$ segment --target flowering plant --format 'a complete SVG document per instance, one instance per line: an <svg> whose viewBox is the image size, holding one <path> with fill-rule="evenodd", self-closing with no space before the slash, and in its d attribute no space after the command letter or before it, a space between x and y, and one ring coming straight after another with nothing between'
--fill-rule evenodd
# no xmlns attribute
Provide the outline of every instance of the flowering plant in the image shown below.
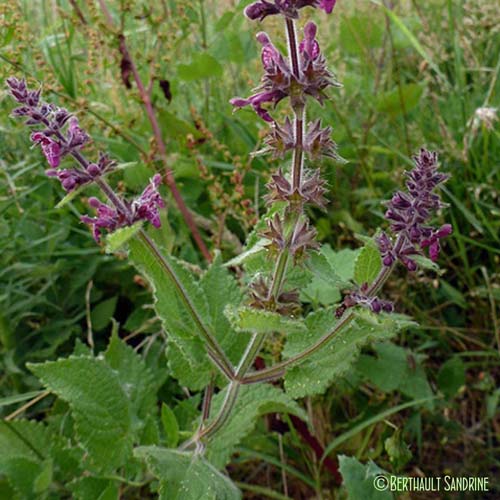
<svg viewBox="0 0 500 500"><path fill-rule="evenodd" d="M91 185L99 187L107 202L92 197L87 201L96 216L82 215L98 244L106 236L108 250L126 246L131 262L148 278L156 297L155 308L168 337L167 361L172 375L191 391L206 391L196 426L180 445L176 418L167 406L161 409L166 439L159 440L154 396L155 380L150 370L114 334L103 357L81 352L67 359L29 366L46 387L70 405L90 475L96 480L129 466L131 451L160 481L159 491L163 498L239 498L239 491L222 472L236 445L253 426L257 416L270 412L286 413L307 420L306 414L296 399L321 393L354 363L363 345L390 338L410 323L407 317L393 313L393 303L379 297L382 287L399 261L411 272L429 264L425 251L433 262L439 257L440 240L452 232L449 223L435 229L429 221L442 206L437 189L448 177L438 171L438 155L422 149L414 159L415 167L407 173L406 191L397 191L387 205L386 217L391 229L365 241L365 246L352 257L352 275L347 277L322 252L306 210L309 205L324 210L327 204L325 180L313 163L322 156L341 162L331 135L332 128L307 117L308 99L324 104L328 89L339 85L328 68L317 38L317 27L312 21L305 24L302 37L297 34L297 21L308 6L331 14L336 0L258 0L244 10L250 20L262 21L271 16L283 16L289 51L283 55L265 32L257 34L264 73L258 90L248 98L235 97L230 101L236 110L249 106L271 127L261 153L285 160L291 152L290 166L271 173L265 200L268 208L242 254L224 264L218 254L200 279L183 263L164 252L145 223L161 227L160 211L166 206L159 191L163 178L157 173L139 196L129 201L110 186L107 179L117 166L104 152L92 163L82 152L91 139L71 112L43 101L40 89L30 91L25 80L8 79L8 90L19 106L11 113L33 128L30 141L40 148L48 163L47 175L58 179L68 194ZM306 310L300 292L315 276L343 290L343 298L333 307ZM258 362L268 339L278 334L285 343L274 364L267 367ZM291 114L280 124L275 117L277 105L288 98ZM245 277L237 280L228 268L239 268ZM70 157L74 166L62 167ZM284 385L269 384L284 379ZM110 439L117 445L108 450Z"/></svg>

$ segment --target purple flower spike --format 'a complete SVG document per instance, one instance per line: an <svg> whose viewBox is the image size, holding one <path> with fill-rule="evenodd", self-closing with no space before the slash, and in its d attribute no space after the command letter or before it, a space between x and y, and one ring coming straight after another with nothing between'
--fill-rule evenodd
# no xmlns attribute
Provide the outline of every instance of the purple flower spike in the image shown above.
<svg viewBox="0 0 500 500"><path fill-rule="evenodd" d="M437 229L427 224L433 213L443 206L439 195L434 192L449 177L445 174L438 172L438 159L436 153L421 149L419 155L414 157L415 167L410 171L406 173L407 179L406 184L407 192L397 191L387 204L388 208L385 215L386 219L391 222L391 230L398 239L398 244L394 246L389 236L383 234L378 238L378 243L384 265L391 266L398 258L408 270L413 271L417 270L417 265L411 256L418 255L423 255L423 249L429 247L429 256L432 261L436 261L440 251L440 239L452 234L452 226L448 223Z"/></svg>
<svg viewBox="0 0 500 500"><path fill-rule="evenodd" d="M124 201L123 203L126 210L121 211L115 207L111 207L95 198L89 198L89 205L96 210L96 217L82 216L81 221L92 226L93 235L96 242L100 241L102 230L105 229L110 233L120 228L129 226L141 220L146 220L152 223L154 227L159 228L161 224L159 212L159 208L164 208L165 205L157 189L162 182L161 175L156 174L152 179L141 195L130 203Z"/></svg>

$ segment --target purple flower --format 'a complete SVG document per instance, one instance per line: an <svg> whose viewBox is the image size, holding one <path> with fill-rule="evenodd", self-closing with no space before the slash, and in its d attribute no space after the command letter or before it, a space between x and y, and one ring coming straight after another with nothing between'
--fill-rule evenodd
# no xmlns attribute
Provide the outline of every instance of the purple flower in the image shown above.
<svg viewBox="0 0 500 500"><path fill-rule="evenodd" d="M123 227L131 224L132 222L127 220L126 216L118 212L116 208L107 205L96 198L93 197L88 199L89 206L96 210L96 217L90 217L86 215L81 217L81 221L92 226L92 230L95 241L99 243L102 229L105 229L112 232L121 227Z"/></svg>
<svg viewBox="0 0 500 500"><path fill-rule="evenodd" d="M137 199L133 201L131 206L134 220L134 222L138 220L147 220L151 222L155 228L159 228L161 225L159 213L159 208L164 208L165 205L158 191L158 187L162 184L162 179L160 174L156 174L151 180L149 185L145 189L141 195Z"/></svg>
<svg viewBox="0 0 500 500"><path fill-rule="evenodd" d="M439 230L433 231L429 238L421 241L421 248L429 247L429 255L432 261L436 261L439 255L440 247L439 239L443 238L452 234L452 226L449 224L444 224Z"/></svg>
<svg viewBox="0 0 500 500"><path fill-rule="evenodd" d="M71 115L66 109L42 102L40 90L30 91L27 87L25 80L9 78L7 84L10 93L15 100L22 105L13 111L13 116L25 116L29 119L25 123L29 125L37 125L41 128L30 135L33 143L40 146L50 166L46 171L47 176L57 178L66 192L71 192L78 188L91 182L112 170L116 164L105 154L100 153L97 163L90 162L80 153L80 149L90 140L89 136L80 126L77 118ZM152 179L141 195L131 202L123 201L114 194L114 207L110 206L94 198L89 198L89 205L96 210L96 217L85 216L81 217L82 222L90 225L95 239L99 242L102 230L112 231L145 219L158 228L161 224L159 209L166 207L158 191L162 178L158 173ZM77 166L70 169L60 169L61 158L69 154L77 161Z"/></svg>
<svg viewBox="0 0 500 500"><path fill-rule="evenodd" d="M109 206L95 198L89 198L89 205L96 210L96 217L82 216L81 221L91 226L94 238L98 242L100 241L102 230L105 229L109 232L113 232L119 228L129 226L141 220L146 220L150 222L158 229L161 225L159 208L164 208L165 205L158 191L158 188L162 181L161 175L156 174L152 179L141 195L130 203L124 202L124 210Z"/></svg>
<svg viewBox="0 0 500 500"><path fill-rule="evenodd" d="M62 154L62 149L60 143L53 140L44 133L42 132L34 132L31 136L31 140L36 144L40 145L43 152L51 168L56 168L60 165Z"/></svg>
<svg viewBox="0 0 500 500"><path fill-rule="evenodd" d="M306 171L303 182L298 190L293 188L291 183L279 168L277 172L271 175L271 180L267 185L268 193L265 197L266 202L269 204L279 201L286 201L292 205L300 206L304 203L309 203L319 208L324 209L327 201L324 197L326 190L324 186L326 181L321 178L320 170L310 171Z"/></svg>
<svg viewBox="0 0 500 500"><path fill-rule="evenodd" d="M406 192L400 191L396 192L387 204L386 219L391 222L391 230L397 238L398 243L394 246L389 236L384 233L377 239L384 265L390 266L398 259L411 271L417 270L417 265L411 256L423 254L423 249L428 247L431 260L437 260L440 249L440 239L450 235L452 231L451 225L447 224L438 229L427 224L433 213L443 206L440 197L435 191L449 177L445 174L438 172L438 155L421 148L419 155L414 157L415 167L410 171L406 173Z"/></svg>
<svg viewBox="0 0 500 500"><path fill-rule="evenodd" d="M338 311L338 313L343 313L345 309L359 305L368 309L377 314L384 312L390 313L394 311L394 306L392 302L378 298L377 296L370 296L366 294L369 285L365 283L358 291L353 292L346 296L341 307ZM340 317L342 314L338 314Z"/></svg>
<svg viewBox="0 0 500 500"><path fill-rule="evenodd" d="M293 19L297 18L299 9L309 6L314 8L318 7L323 10L328 14L330 14L335 6L336 0L274 0L273 2L265 0L259 0L246 7L245 14L249 19L261 21L270 15L280 14Z"/></svg>
<svg viewBox="0 0 500 500"><path fill-rule="evenodd" d="M305 99L305 94L312 96L322 103L325 96L324 91L329 85L336 85L332 75L326 67L326 63L315 37L317 29L316 25L310 21L304 29L304 38L299 47L300 63L300 74L298 79L293 75L288 62L272 43L268 35L262 32L257 35L257 39L262 45L261 58L264 70L264 74L261 80L261 85L257 88L257 92L248 98L237 97L230 100L231 104L236 108L241 108L251 105L259 116L267 122L275 122L267 110L263 105L270 104L274 107L285 97L292 96L293 104L301 104Z"/></svg>
<svg viewBox="0 0 500 500"><path fill-rule="evenodd" d="M336 3L336 0L321 0L320 3L319 7L324 10L327 14L330 14L332 11Z"/></svg>
<svg viewBox="0 0 500 500"><path fill-rule="evenodd" d="M77 118L73 116L69 120L68 132L67 137L67 147L70 149L79 149L89 141L90 139L86 132L81 129Z"/></svg>

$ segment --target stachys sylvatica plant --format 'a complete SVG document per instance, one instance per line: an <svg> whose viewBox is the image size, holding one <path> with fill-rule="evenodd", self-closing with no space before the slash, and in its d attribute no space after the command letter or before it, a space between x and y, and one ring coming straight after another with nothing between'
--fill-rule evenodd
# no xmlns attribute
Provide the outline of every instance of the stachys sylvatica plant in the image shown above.
<svg viewBox="0 0 500 500"><path fill-rule="evenodd" d="M381 297L383 285L399 263L412 273L438 259L441 239L452 232L449 224L436 228L430 221L442 206L438 189L448 176L439 172L437 154L423 149L414 157L414 167L406 173L405 189L396 192L386 204L387 229L377 232L374 238L365 238L363 248L346 254L348 259L334 260L320 247L306 211L308 205L326 209L326 186L316 162L322 155L341 162L331 137L331 128L308 114L308 101L315 100L322 104L328 97L328 89L339 85L328 68L317 38L317 25L307 21L299 31L298 22L312 7L331 14L336 0L260 0L249 5L245 12L248 19L262 23L269 15L282 17L288 53L283 55L265 32L258 33L263 69L261 84L249 98L235 97L230 101L236 110L249 106L270 126L262 153L282 160L282 166L270 174L265 201L268 209L251 236L243 253L225 264L218 253L200 277L188 265L165 253L154 237L154 229L161 226L160 210L166 205L159 193L163 176L156 174L138 197L126 200L108 181L117 164L104 152L91 161L83 152L90 139L71 112L42 100L41 91L29 89L25 80L10 78L7 83L11 96L20 105L11 112L32 128L31 139L47 158L47 175L58 179L69 197L89 186L98 186L104 198L88 198L91 214L80 217L89 226L97 243L104 242L109 252L125 246L131 261L147 278L155 294L155 307L168 339L167 357L169 373L192 393L205 391L191 434L179 436L175 415L165 404L159 416L155 395L161 384L146 365L114 332L107 351L97 356L82 347L72 357L29 366L46 387L69 405L78 441L73 457L82 462L82 476L71 486L77 497L84 491L100 492L119 481L134 485L142 476L143 486L152 480L140 473L144 463L159 481L150 483L166 499L239 498L239 490L222 471L239 442L252 429L258 416L271 412L295 415L307 421L307 416L296 399L322 393L352 365L364 345L392 337L411 322L405 316L394 313L393 303ZM344 294L333 307L305 309L301 292L315 278ZM257 368L256 361L271 340L282 347ZM282 100L289 109L288 116L280 122L275 108Z"/></svg>

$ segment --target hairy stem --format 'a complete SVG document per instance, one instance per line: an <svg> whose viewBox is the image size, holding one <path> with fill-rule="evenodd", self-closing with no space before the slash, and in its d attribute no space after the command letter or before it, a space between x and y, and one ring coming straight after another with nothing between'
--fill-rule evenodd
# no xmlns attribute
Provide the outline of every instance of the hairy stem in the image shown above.
<svg viewBox="0 0 500 500"><path fill-rule="evenodd" d="M197 443L203 438L208 438L217 432L226 422L236 402L240 388L242 384L242 380L249 369L253 364L260 350L265 339L265 334L261 333L255 333L252 337L244 353L236 370L234 378L227 387L226 395L218 414L208 426L200 430L191 440L184 444L184 447L188 446L193 443Z"/></svg>
<svg viewBox="0 0 500 500"><path fill-rule="evenodd" d="M300 76L300 72L298 50L298 46L295 25L295 21L292 19L286 18L286 29L288 41L289 55L293 76L298 80Z"/></svg>
<svg viewBox="0 0 500 500"><path fill-rule="evenodd" d="M348 325L354 318L354 313L351 309L341 317L334 326L331 331L326 334L302 352L275 365L269 368L257 371L244 377L243 384L257 383L263 381L268 381L283 376L287 368L299 363L320 349L332 339L334 335ZM391 267L383 266L378 275L369 288L366 293L369 296L373 296L380 290L387 280L395 266L394 263ZM394 248L397 248L400 244L401 240L399 237Z"/></svg>
<svg viewBox="0 0 500 500"><path fill-rule="evenodd" d="M265 339L265 334L254 334L236 370L235 376L228 386L226 396L218 415L213 422L195 436L194 440L198 441L203 437L207 438L214 434L225 424L236 401L240 387L244 382L246 374L253 364L260 350ZM285 217L285 222L289 232L285 247L281 249L276 261L269 293L268 300L277 300L284 284L291 255L290 249L296 233L302 212L302 206L287 210ZM302 180L303 158L304 126L305 105L294 106L295 143L292 164L292 183L296 191L300 191ZM299 53L294 21L287 19L286 24L289 46L289 55L294 76L297 80L300 78Z"/></svg>
<svg viewBox="0 0 500 500"><path fill-rule="evenodd" d="M162 268L174 286L180 298L189 312L200 334L207 343L207 351L211 359L215 361L214 363L228 379L233 379L233 368L229 359L209 329L204 323L185 289L174 270L154 242L142 228L138 234L139 238L148 249ZM129 208L102 177L94 180L96 184L115 207L131 221L132 219ZM74 149L71 154L80 165L86 169L89 163L82 153ZM66 138L59 131L55 134L61 141L66 142Z"/></svg>
<svg viewBox="0 0 500 500"><path fill-rule="evenodd" d="M138 70L131 56L127 46L125 36L121 32L118 36L119 42L119 49L122 56L129 64L131 70L142 102L151 125L160 157L166 168L164 178L185 221L188 226L197 245L205 259L209 262L212 262L212 257L206 246L196 225L192 214L186 205L179 190L172 171L168 166L168 161L167 152L160 126L151 101L150 94L146 88L141 78ZM99 0L99 4L109 26L113 29L113 20L104 0Z"/></svg>

